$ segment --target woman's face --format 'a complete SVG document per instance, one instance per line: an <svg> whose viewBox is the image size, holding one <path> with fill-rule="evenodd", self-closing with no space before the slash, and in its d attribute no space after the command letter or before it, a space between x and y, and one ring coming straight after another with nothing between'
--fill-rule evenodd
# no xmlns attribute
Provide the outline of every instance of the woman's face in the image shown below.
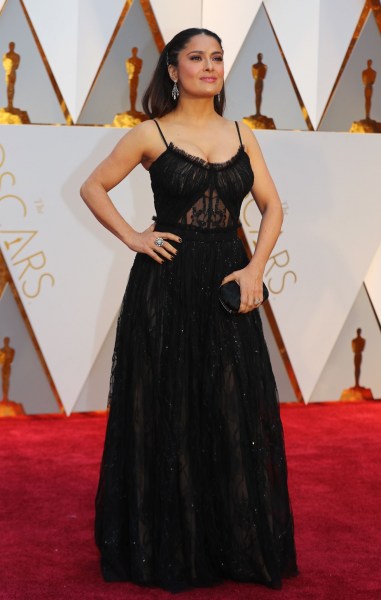
<svg viewBox="0 0 381 600"><path fill-rule="evenodd" d="M224 69L222 48L216 39L210 36L204 34L200 34L191 38L185 47L178 54L178 67L169 66L170 77L174 80L178 79L178 85L181 97L212 97L219 93L223 87Z"/></svg>

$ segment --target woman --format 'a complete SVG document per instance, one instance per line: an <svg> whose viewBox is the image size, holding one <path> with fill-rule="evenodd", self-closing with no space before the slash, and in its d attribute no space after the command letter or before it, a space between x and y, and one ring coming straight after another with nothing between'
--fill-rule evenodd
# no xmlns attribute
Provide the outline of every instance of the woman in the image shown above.
<svg viewBox="0 0 381 600"><path fill-rule="evenodd" d="M190 29L179 33L164 48L142 105L152 118L127 133L81 188L81 196L99 221L136 253L118 323L111 382L109 416L96 505L95 533L105 580L131 581L144 585L157 585L175 592L192 586L208 586L226 579L260 583L280 589L282 577L297 575L292 516L287 486L287 470L277 394L257 308L263 300L262 279L265 265L279 234L282 220L281 203L254 136L246 126L223 119L224 73L221 39L214 33L204 29ZM157 222L141 233L134 230L117 211L106 194L140 163L150 172ZM254 257L249 261L237 233L241 202L250 189L263 216ZM218 297L220 285L233 280L239 282L241 295L240 314L229 315L221 306Z"/></svg>

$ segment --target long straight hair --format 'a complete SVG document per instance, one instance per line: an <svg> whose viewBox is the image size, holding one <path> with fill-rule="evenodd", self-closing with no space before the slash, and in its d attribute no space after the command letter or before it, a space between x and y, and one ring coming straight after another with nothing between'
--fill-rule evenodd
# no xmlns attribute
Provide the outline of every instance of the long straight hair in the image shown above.
<svg viewBox="0 0 381 600"><path fill-rule="evenodd" d="M172 92L173 82L170 77L168 71L168 65L178 66L178 54L187 44L192 37L202 34L212 37L217 41L222 49L222 42L220 38L216 33L204 28L190 28L180 32L174 36L172 40L166 45L161 54L149 85L143 96L142 102L143 110L152 118L161 117L170 112L175 108L177 101L172 98ZM224 84L219 94L214 97L214 109L220 115L222 115L225 107L225 91Z"/></svg>

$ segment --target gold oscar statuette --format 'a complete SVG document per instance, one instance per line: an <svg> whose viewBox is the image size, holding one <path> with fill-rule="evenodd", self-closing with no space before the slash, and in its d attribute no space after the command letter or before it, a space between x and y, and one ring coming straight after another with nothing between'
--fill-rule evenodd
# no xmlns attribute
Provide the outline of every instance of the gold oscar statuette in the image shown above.
<svg viewBox="0 0 381 600"><path fill-rule="evenodd" d="M132 56L126 60L125 64L129 83L130 105L130 110L116 115L112 125L118 127L128 127L130 128L149 118L145 113L136 110L136 105L140 72L142 71L143 61L138 55L138 47L132 47Z"/></svg>
<svg viewBox="0 0 381 600"><path fill-rule="evenodd" d="M357 334L351 343L354 356L354 372L355 384L353 387L343 390L340 400L348 401L373 400L373 397L371 389L360 386L360 381L361 367L364 348L365 350L366 340L361 335L362 331L359 327L356 332Z"/></svg>
<svg viewBox="0 0 381 600"><path fill-rule="evenodd" d="M10 380L12 368L12 364L15 354L15 350L9 346L10 338L5 336L4 341L4 345L0 350L0 361L2 385L2 399L0 402L0 417L11 416L16 416L25 414L21 404L14 402L9 399L9 394Z"/></svg>
<svg viewBox="0 0 381 600"><path fill-rule="evenodd" d="M367 63L367 67L362 73L362 82L364 86L365 104L365 119L353 122L351 127L350 132L355 133L381 133L381 123L371 119L370 115L372 102L373 90L373 86L377 76L377 72L372 67L373 60L368 59Z"/></svg>
<svg viewBox="0 0 381 600"><path fill-rule="evenodd" d="M28 124L30 121L27 112L17 108L13 104L15 92L16 76L21 60L20 55L15 52L15 42L9 42L9 51L3 55L3 67L5 71L5 75L7 98L7 106L0 109L0 124Z"/></svg>
<svg viewBox="0 0 381 600"><path fill-rule="evenodd" d="M252 129L276 129L275 124L272 118L262 115L260 111L261 107L264 84L264 80L267 73L267 66L262 61L263 57L262 53L258 53L257 58L257 63L252 66L252 75L255 81L254 86L256 114L243 118L243 121Z"/></svg>

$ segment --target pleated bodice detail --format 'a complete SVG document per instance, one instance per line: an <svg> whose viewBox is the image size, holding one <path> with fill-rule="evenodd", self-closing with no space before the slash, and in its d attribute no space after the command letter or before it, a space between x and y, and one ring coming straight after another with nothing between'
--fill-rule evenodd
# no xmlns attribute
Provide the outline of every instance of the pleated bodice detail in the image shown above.
<svg viewBox="0 0 381 600"><path fill-rule="evenodd" d="M220 163L208 162L199 157L189 154L172 143L168 143L162 135L166 148L150 167L151 184L154 196L154 203L157 215L157 221L163 223L187 225L193 228L216 229L238 226L241 206L244 198L249 192L253 184L254 176L250 163L249 157L245 151L239 136L239 149L232 158L227 161Z"/></svg>

